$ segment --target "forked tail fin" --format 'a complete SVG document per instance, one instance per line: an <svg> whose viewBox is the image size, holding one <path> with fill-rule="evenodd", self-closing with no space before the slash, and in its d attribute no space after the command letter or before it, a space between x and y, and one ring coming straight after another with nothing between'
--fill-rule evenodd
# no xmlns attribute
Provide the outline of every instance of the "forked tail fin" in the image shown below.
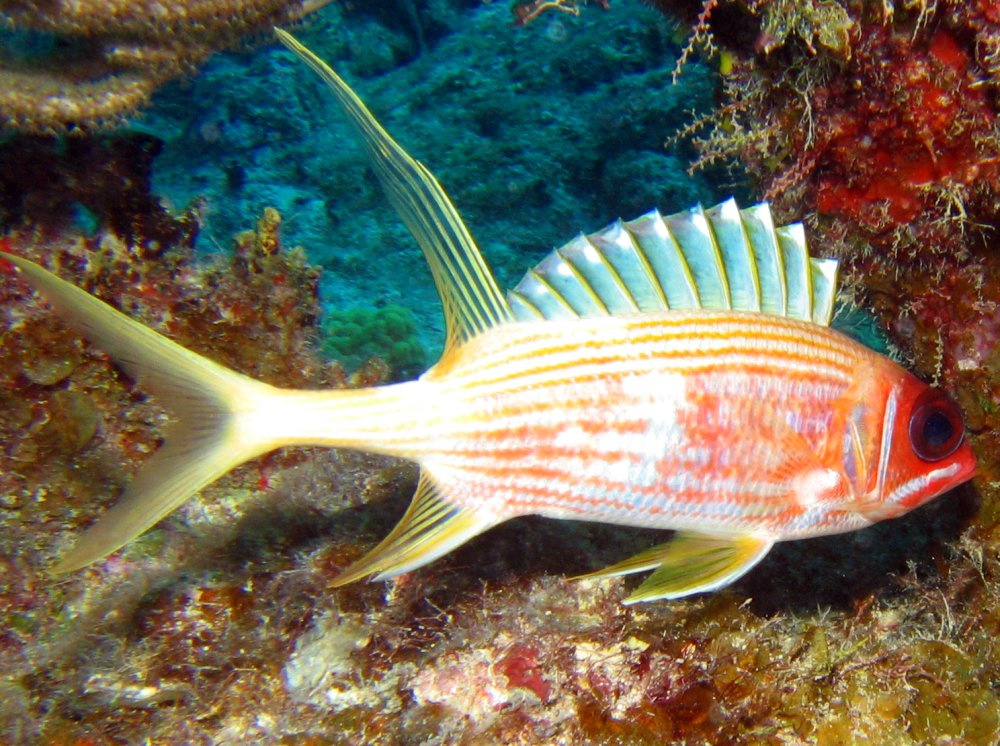
<svg viewBox="0 0 1000 746"><path fill-rule="evenodd" d="M147 390L159 396L178 418L163 445L144 465L117 503L83 534L71 550L53 567L54 572L70 572L108 555L158 522L192 495L244 461L279 446L269 429L266 411L274 406L279 390L232 371L186 349L128 317L79 288L59 278L31 261L6 253L3 257L13 263L27 282L50 302L62 319L110 355L114 361Z"/></svg>

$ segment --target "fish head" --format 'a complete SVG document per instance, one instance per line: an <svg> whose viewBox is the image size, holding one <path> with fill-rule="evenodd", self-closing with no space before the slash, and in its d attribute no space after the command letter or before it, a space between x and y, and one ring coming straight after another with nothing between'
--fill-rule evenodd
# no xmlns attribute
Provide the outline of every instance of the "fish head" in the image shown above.
<svg viewBox="0 0 1000 746"><path fill-rule="evenodd" d="M967 438L960 408L940 389L929 385L899 368L886 388L885 404L880 431L880 442L872 475L874 483L859 512L872 522L901 515L972 478L976 472L976 460Z"/></svg>

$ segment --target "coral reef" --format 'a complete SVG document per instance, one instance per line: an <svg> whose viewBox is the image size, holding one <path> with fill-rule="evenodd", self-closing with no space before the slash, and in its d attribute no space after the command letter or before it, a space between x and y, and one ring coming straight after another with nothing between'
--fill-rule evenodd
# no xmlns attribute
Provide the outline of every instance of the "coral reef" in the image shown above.
<svg viewBox="0 0 1000 746"><path fill-rule="evenodd" d="M43 574L54 547L106 498L127 468L119 449L126 434L135 442L160 416L86 347L68 356L52 347L55 339L72 348L72 339L35 328L25 342L77 363L68 376L26 355L34 382L22 371L3 386L34 409L39 422L54 389L78 392L103 414L98 434L82 446L57 440L42 466L24 472L24 459L4 450L3 475L20 474L17 504L6 503L0 538L3 695L0 728L13 742L90 743L178 740L203 744L243 740L326 744L605 743L850 743L868 739L910 745L946 738L986 745L998 726L994 637L1000 629L1000 556L972 540L956 541L955 500L867 532L784 547L752 576L730 591L684 602L622 607L627 580L570 581L566 577L631 553L656 534L591 525L521 519L487 534L429 568L394 581L329 590L329 579L384 534L403 508L416 476L412 467L380 458L335 452L285 453L236 472L121 554L55 584ZM4 282L3 312L25 318L41 316L13 283ZM274 351L281 334L265 325L254 341L263 369L281 359ZM188 300L212 293L182 261L176 293ZM907 568L899 534L925 535L929 524L941 533L928 543L903 542L911 557L938 557ZM206 309L196 302L175 306L178 330L200 323ZM55 253L68 268L78 249L66 246ZM142 314L149 300L118 295ZM99 284L117 288L120 263ZM330 382L311 360L311 383ZM885 579L893 567L902 574L896 582Z"/></svg>
<svg viewBox="0 0 1000 746"><path fill-rule="evenodd" d="M134 133L104 138L81 138L61 139L45 136L15 136L0 144L0 230L43 226L54 233L77 224L95 234L108 230L127 244L132 251L149 259L173 246L193 246L200 223L196 205L180 216L173 216L151 192L153 161L160 152L162 142L148 135Z"/></svg>
<svg viewBox="0 0 1000 746"><path fill-rule="evenodd" d="M147 103L154 90L168 80L193 71L216 50L233 46L243 38L301 17L329 2L322 0L166 0L152 5L134 0L55 0L51 2L1 1L0 24L5 42L0 67L5 84L0 92L0 128L26 132L77 133L122 124L126 117Z"/></svg>
<svg viewBox="0 0 1000 746"><path fill-rule="evenodd" d="M991 3L947 3L895 11L887 4L880 15L860 3L749 3L763 18L754 53L743 49L726 81L723 107L711 117L715 125L709 135L696 141L703 154L695 167L732 155L749 169L759 187L782 211L816 214L815 227L850 259L880 257L882 265L904 267L955 264L986 243L989 227L997 222L998 210L993 196L1000 187L1000 138L996 130L996 47L1000 42L1000 21ZM815 48L807 42L797 47L768 27L813 29L798 36L818 35L832 23L843 29L844 44ZM836 10L836 22L817 13L817 7Z"/></svg>
<svg viewBox="0 0 1000 746"><path fill-rule="evenodd" d="M146 259L110 232L87 237L67 232L57 236L47 230L14 232L3 241L6 249L46 261L64 276L189 347L267 381L283 385L346 385L345 375L339 365L323 363L314 353L317 272L305 263L301 250L259 257L247 270L244 253L203 265L195 264L191 245L175 244ZM103 355L82 345L75 335L30 301L22 285L6 280L0 289L4 323L0 344L6 363L0 373L0 403L7 415L0 424L5 455L14 467L2 470L0 489L7 505L21 520L37 520L56 511L88 507L88 500L109 496L124 479L130 463L155 449L159 430L165 425L163 413L127 385ZM61 486L37 492L46 479Z"/></svg>
<svg viewBox="0 0 1000 746"><path fill-rule="evenodd" d="M996 226L995 145L984 117L994 108L997 52L996 15L988 2L940 2L936 10L898 7L891 18L850 3L720 3L707 17L717 47L730 56L716 132L701 138L704 156L744 158L761 192L774 188L778 208L808 218L811 242L842 254L858 299L881 316L917 370L959 395L983 466L978 481L906 517L857 533L780 546L746 579L721 594L624 608L631 580L568 581L662 540L662 534L525 518L499 527L425 569L393 581L329 589L330 578L382 538L402 512L417 479L412 465L340 451L282 451L236 470L116 556L62 579L45 573L54 556L110 502L135 465L155 448L168 419L97 352L68 332L0 266L0 740L5 743L487 743L696 744L995 743L1000 707L1000 471L996 432L1000 431L1000 275L987 226ZM356 283L357 306L412 297L419 273L394 247L402 242L358 168L317 157L296 121L312 93L287 94L281 55L261 55L248 64L268 80L239 99L270 89L277 110L266 115L224 95L214 72L192 83L188 139L163 140L173 168L203 175L178 193L211 192L209 211L229 199L233 225L255 224L228 254L196 260L189 232L162 231L175 217L148 194L149 139L97 142L64 162L56 146L38 142L22 152L51 176L22 200L4 167L0 200L8 248L38 260L191 348L277 385L345 386L344 369L319 359L317 271L283 241L315 200L332 220L317 225L346 242L321 260ZM616 0L607 11L581 4L581 16L546 12L508 39L509 7L478 6L459 35L425 19L424 63L370 84L374 102L413 122L420 156L435 165L455 147L441 171L474 226L488 225L486 252L517 272L548 244L613 216L593 214L598 203L628 216L650 207L650 180L676 173L684 155L656 152L683 102L666 95L674 59L660 35L641 36L651 11ZM448 68L438 54L462 60L488 54L533 108L548 112L551 129L541 129L473 67ZM268 159L285 160L299 179L320 179L328 201L266 187ZM796 7L849 18L850 55L809 24ZM264 156L265 135L238 137L260 119L285 136ZM126 174L87 185L76 159ZM391 265L406 285L395 293L369 281ZM368 71L392 59L388 45L355 62ZM357 13L345 27L346 35L369 33L374 16ZM385 381L386 366L363 365L354 383ZM928 177L914 171L924 136L932 147ZM690 61L683 73L711 91L705 69ZM387 90L411 88L418 100L403 107ZM618 38L645 40L612 61ZM234 138L243 142L236 154L215 148ZM762 20L775 26L755 47ZM840 195L820 209L820 195Z"/></svg>

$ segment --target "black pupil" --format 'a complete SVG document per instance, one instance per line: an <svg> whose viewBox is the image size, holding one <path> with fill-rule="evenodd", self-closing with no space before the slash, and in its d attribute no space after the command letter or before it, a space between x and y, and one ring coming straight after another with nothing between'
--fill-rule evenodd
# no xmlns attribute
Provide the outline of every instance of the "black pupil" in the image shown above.
<svg viewBox="0 0 1000 746"><path fill-rule="evenodd" d="M927 389L916 401L910 416L909 429L910 444L915 454L924 461L932 462L939 461L953 454L962 444L964 432L960 414L956 406L935 389Z"/></svg>
<svg viewBox="0 0 1000 746"><path fill-rule="evenodd" d="M927 449L931 451L936 451L946 446L954 435L954 428L953 424L947 415L939 410L930 414L925 421L923 429L923 436Z"/></svg>

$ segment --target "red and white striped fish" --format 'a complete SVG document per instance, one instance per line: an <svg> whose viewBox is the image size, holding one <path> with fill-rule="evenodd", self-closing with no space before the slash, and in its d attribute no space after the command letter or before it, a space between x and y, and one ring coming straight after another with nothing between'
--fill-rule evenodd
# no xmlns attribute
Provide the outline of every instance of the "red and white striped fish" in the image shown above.
<svg viewBox="0 0 1000 746"><path fill-rule="evenodd" d="M973 476L975 465L957 406L893 362L829 328L836 288L836 261L809 258L801 225L774 228L766 204L740 211L732 201L663 218L657 211L578 239L553 252L504 298L450 200L427 169L404 153L333 70L280 30L280 39L324 78L360 133L384 188L426 255L445 308L448 338L442 359L417 381L356 391L291 391L264 385L186 350L25 259L10 259L55 308L181 416L179 425L118 502L57 565L60 572L79 568L118 549L235 465L281 446L313 444L361 449L410 458L421 465L420 486L407 513L389 537L337 578L338 585L366 576L389 578L423 565L504 520L527 514L677 530L672 540L594 575L654 572L625 602L675 597L720 588L747 572L779 541L854 530L906 512Z"/></svg>

